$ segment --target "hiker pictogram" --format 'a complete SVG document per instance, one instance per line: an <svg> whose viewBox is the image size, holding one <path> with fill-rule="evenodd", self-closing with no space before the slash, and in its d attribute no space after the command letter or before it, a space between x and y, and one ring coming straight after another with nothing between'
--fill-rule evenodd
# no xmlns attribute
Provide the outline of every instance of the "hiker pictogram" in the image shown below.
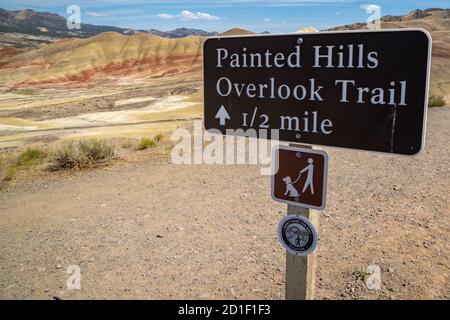
<svg viewBox="0 0 450 320"><path fill-rule="evenodd" d="M280 146L274 149L274 158L273 163L278 163L275 167L279 169L274 175L272 181L272 196L274 200L287 203L310 208L322 209L325 205L326 191L327 156L325 152L317 150L308 149L293 147Z"/></svg>
<svg viewBox="0 0 450 320"><path fill-rule="evenodd" d="M309 188L312 195L314 194L313 176L314 172L314 161L311 157L308 160L308 165L300 171L298 176L296 180L292 182L291 176L287 176L283 178L283 181L286 185L286 190L284 194L295 198L299 197L300 195L297 189L294 185L299 181L303 173L307 174L306 180L303 186L301 193L303 193Z"/></svg>

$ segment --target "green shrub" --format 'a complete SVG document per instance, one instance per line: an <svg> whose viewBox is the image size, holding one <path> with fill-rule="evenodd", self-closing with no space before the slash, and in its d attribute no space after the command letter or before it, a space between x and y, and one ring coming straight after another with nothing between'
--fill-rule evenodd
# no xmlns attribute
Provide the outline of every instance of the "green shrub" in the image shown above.
<svg viewBox="0 0 450 320"><path fill-rule="evenodd" d="M39 162L46 157L46 153L43 151L39 149L32 148L28 148L28 149L21 153L18 158L17 161L17 167L28 167L34 164Z"/></svg>
<svg viewBox="0 0 450 320"><path fill-rule="evenodd" d="M94 166L108 162L116 157L116 150L114 146L106 141L98 140L82 140L77 142L72 141L64 143L57 148L52 154L51 156L49 168L54 171L74 168L78 168L80 169L94 167Z"/></svg>
<svg viewBox="0 0 450 320"><path fill-rule="evenodd" d="M445 105L446 103L444 97L439 95L432 95L429 97L428 106L431 107L441 107Z"/></svg>
<svg viewBox="0 0 450 320"><path fill-rule="evenodd" d="M137 145L136 149L139 150L144 150L150 148L152 148L156 146L156 142L152 139L146 138L142 138L138 145Z"/></svg>

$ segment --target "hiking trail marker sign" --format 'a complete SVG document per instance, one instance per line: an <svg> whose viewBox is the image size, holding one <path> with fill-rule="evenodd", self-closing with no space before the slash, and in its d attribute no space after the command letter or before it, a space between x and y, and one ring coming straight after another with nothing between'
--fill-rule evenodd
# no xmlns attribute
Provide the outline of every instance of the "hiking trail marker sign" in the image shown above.
<svg viewBox="0 0 450 320"><path fill-rule="evenodd" d="M431 50L431 38L424 29L398 29L393 30L377 30L256 36L215 37L206 39L203 50L204 62L204 123L207 130L233 135L248 135L251 130L256 131L256 137L261 137L263 128L267 138L276 139L302 144L330 146L407 155L414 155L422 149L424 144ZM278 134L275 138L272 130L276 129Z"/></svg>
<svg viewBox="0 0 450 320"><path fill-rule="evenodd" d="M315 250L318 240L318 236L314 226L308 219L300 215L288 215L281 220L278 227L278 238L283 247L289 252L297 256L307 256Z"/></svg>
<svg viewBox="0 0 450 320"><path fill-rule="evenodd" d="M306 208L316 209L320 210L325 208L326 204L328 157L325 151L278 145L273 149L272 158L273 169L272 180L272 198L276 201Z"/></svg>

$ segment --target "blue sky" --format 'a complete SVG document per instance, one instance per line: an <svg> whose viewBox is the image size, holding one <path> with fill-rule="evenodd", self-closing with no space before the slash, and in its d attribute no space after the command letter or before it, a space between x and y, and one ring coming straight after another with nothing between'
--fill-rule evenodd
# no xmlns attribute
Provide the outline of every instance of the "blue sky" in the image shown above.
<svg viewBox="0 0 450 320"><path fill-rule="evenodd" d="M212 31L217 31L221 32L233 27L239 27L258 32L269 31L275 33L292 32L307 26L311 26L322 29L344 24L366 21L370 14L363 9L364 5L373 4L381 6L381 15L397 15L404 14L414 9L435 7L450 8L450 1L434 0L418 1L414 0L380 1L328 0L282 0L274 1L252 0L218 0L214 1L198 0L194 1L182 0L88 0L41 0L37 1L25 0L1 0L0 7L5 9L14 10L29 8L39 11L48 11L67 16L66 10L68 6L74 4L80 6L82 22L100 25L109 25L127 28L169 30L179 27L197 28Z"/></svg>

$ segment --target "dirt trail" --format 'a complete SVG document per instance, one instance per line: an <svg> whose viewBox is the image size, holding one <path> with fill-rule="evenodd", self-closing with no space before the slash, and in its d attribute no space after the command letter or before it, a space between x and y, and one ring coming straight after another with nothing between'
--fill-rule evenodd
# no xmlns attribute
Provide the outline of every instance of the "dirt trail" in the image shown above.
<svg viewBox="0 0 450 320"><path fill-rule="evenodd" d="M0 298L141 298L283 298L285 253L276 240L276 227L287 208L270 200L269 177L260 175L258 166L181 166L170 164L168 159L150 159L143 162L118 165L105 169L65 176L51 176L13 187L0 193ZM450 108L430 109L426 150L418 157L397 157L326 148L330 161L328 208L321 213L318 253L317 298L378 298L399 299L450 298L450 277L449 138ZM372 264L380 265L382 273L382 289L370 292L356 272ZM81 290L66 289L66 268L73 264L81 266Z"/></svg>

